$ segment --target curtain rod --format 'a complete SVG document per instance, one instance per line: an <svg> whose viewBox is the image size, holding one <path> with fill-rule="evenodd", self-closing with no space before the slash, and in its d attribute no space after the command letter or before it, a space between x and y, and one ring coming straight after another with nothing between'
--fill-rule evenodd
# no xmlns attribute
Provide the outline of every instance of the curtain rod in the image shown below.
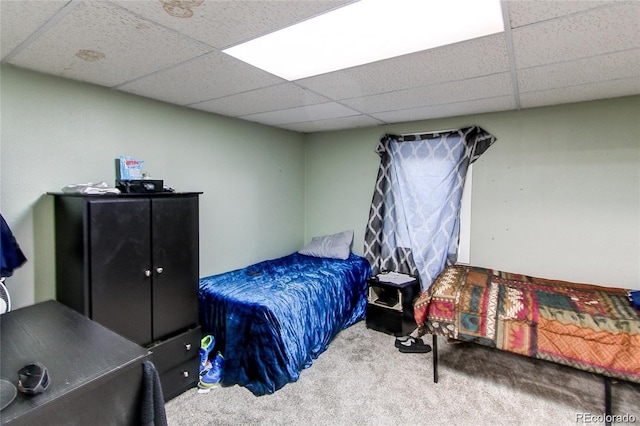
<svg viewBox="0 0 640 426"><path fill-rule="evenodd" d="M457 128L453 129L441 130L431 131L427 131L412 133L400 134L401 137L410 136L418 136L428 134L435 134L451 132L460 130L460 128Z"/></svg>

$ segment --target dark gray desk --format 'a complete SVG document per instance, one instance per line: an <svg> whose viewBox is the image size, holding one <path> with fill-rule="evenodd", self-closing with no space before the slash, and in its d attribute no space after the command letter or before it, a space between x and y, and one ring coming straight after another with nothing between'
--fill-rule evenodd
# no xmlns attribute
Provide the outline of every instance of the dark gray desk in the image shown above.
<svg viewBox="0 0 640 426"><path fill-rule="evenodd" d="M29 397L19 392L13 402L0 412L0 424L38 424L93 425L112 424L123 425L140 423L140 409L143 393L143 362L148 358L148 351L55 301L49 301L16 310L0 316L1 357L0 366L0 376L16 385L18 371L23 365L37 361L43 363L48 369L51 383L47 391L39 395Z"/></svg>

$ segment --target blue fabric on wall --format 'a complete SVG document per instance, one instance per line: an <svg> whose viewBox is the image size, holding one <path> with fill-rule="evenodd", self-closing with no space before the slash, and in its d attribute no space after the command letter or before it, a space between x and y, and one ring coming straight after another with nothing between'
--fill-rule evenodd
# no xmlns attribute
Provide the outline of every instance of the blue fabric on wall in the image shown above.
<svg viewBox="0 0 640 426"><path fill-rule="evenodd" d="M324 352L336 334L364 317L366 306L366 281L371 271L368 260L352 254L345 260L312 257L296 253L277 259L269 260L234 271L201 279L199 294L201 323L205 332L216 338L216 351L222 352L225 358L222 380L223 386L244 385L256 395L271 394L289 382L296 381L303 369L311 366L314 359Z"/></svg>
<svg viewBox="0 0 640 426"><path fill-rule="evenodd" d="M0 256L1 260L0 271L0 276L5 277L9 277L13 275L13 271L24 264L27 260L20 248L7 223L0 213L0 239L1 243Z"/></svg>

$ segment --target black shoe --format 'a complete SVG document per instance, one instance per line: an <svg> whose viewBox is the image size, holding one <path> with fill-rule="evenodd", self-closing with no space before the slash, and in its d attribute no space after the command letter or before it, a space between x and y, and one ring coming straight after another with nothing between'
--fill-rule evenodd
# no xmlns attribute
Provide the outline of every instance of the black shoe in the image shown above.
<svg viewBox="0 0 640 426"><path fill-rule="evenodd" d="M400 348L402 344L412 340L414 340L416 339L408 335L406 336L404 336L396 337L395 342L395 346L396 348Z"/></svg>
<svg viewBox="0 0 640 426"><path fill-rule="evenodd" d="M412 337L404 341L399 342L396 339L396 344L400 352L405 353L427 353L432 350L430 345L424 343L422 339L417 339Z"/></svg>

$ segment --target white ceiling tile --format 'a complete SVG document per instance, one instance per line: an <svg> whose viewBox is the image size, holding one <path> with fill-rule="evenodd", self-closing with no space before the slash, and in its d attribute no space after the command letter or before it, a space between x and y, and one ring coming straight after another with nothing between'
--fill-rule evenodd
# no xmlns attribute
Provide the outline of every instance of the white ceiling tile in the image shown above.
<svg viewBox="0 0 640 426"><path fill-rule="evenodd" d="M301 85L333 99L345 99L387 92L449 81L458 80L509 71L508 57L504 35L498 34L445 47L419 52L327 74L296 81Z"/></svg>
<svg viewBox="0 0 640 426"><path fill-rule="evenodd" d="M0 27L0 58L4 58L29 37L67 4L69 0L30 2L8 1L0 1L0 16L2 16L2 24Z"/></svg>
<svg viewBox="0 0 640 426"><path fill-rule="evenodd" d="M452 82L448 82L440 84L414 88L401 91L350 99L341 102L346 105L364 113L369 113L408 109L418 107L466 101L513 94L513 89L510 72Z"/></svg>
<svg viewBox="0 0 640 426"><path fill-rule="evenodd" d="M577 59L640 47L640 1L624 2L606 8L596 9L564 18L547 21L515 29L512 32L516 64L518 68L525 68L540 65Z"/></svg>
<svg viewBox="0 0 640 426"><path fill-rule="evenodd" d="M327 102L327 103L295 108L249 115L240 117L247 120L259 122L264 124L277 125L303 122L307 121L322 120L359 115L360 113L336 102Z"/></svg>
<svg viewBox="0 0 640 426"><path fill-rule="evenodd" d="M222 97L232 94L281 83L285 80L251 66L228 55L217 51L164 71L156 73L120 86L119 90L182 105L186 105Z"/></svg>
<svg viewBox="0 0 640 426"><path fill-rule="evenodd" d="M516 108L515 102L512 96L504 96L495 98L448 104L438 105L371 114L373 117L389 123L394 123L457 116L491 112L512 110Z"/></svg>
<svg viewBox="0 0 640 426"><path fill-rule="evenodd" d="M633 95L640 95L640 79L636 78L631 78L562 88L558 88L547 90L520 94L522 107L527 108L577 102L611 98Z"/></svg>
<svg viewBox="0 0 640 426"><path fill-rule="evenodd" d="M275 110L279 110L312 105L331 101L323 96L318 95L295 84L288 82L264 88L190 105L190 107L209 112L236 117L240 115L252 114Z"/></svg>
<svg viewBox="0 0 640 426"><path fill-rule="evenodd" d="M385 124L384 122L365 115L357 115L348 117L299 123L285 124L279 127L298 132L307 133L356 128L363 127L371 127Z"/></svg>
<svg viewBox="0 0 640 426"><path fill-rule="evenodd" d="M588 84L609 80L633 78L640 80L640 49L631 49L631 50L572 61L540 66L519 70L518 74L519 88L521 93Z"/></svg>
<svg viewBox="0 0 640 426"><path fill-rule="evenodd" d="M83 1L76 6L73 11L22 51L10 60L11 64L68 78L81 80L107 86L113 86L135 78L203 54L211 49L201 43L196 42L179 34L152 24L108 3Z"/></svg>
<svg viewBox="0 0 640 426"><path fill-rule="evenodd" d="M151 1L147 0L116 0L115 3L153 21L220 49L269 33L275 28L288 26L326 11L347 4L353 0L329 1L325 0L283 1L248 1L192 0L188 1L162 0Z"/></svg>
<svg viewBox="0 0 640 426"><path fill-rule="evenodd" d="M526 0L507 1L511 27L514 28L530 24L568 15L590 9L605 6L611 5L613 1L609 0L605 1L565 0L560 1L556 0Z"/></svg>
<svg viewBox="0 0 640 426"><path fill-rule="evenodd" d="M221 48L265 34L353 1L349 0L0 0L0 35L2 63L114 88L141 96L302 132L323 131L507 110L640 94L640 0L508 0L506 20L514 27L511 31L292 82L288 82L220 52ZM380 31L402 31L402 25L422 25L426 21L416 18L416 22L391 23Z"/></svg>

